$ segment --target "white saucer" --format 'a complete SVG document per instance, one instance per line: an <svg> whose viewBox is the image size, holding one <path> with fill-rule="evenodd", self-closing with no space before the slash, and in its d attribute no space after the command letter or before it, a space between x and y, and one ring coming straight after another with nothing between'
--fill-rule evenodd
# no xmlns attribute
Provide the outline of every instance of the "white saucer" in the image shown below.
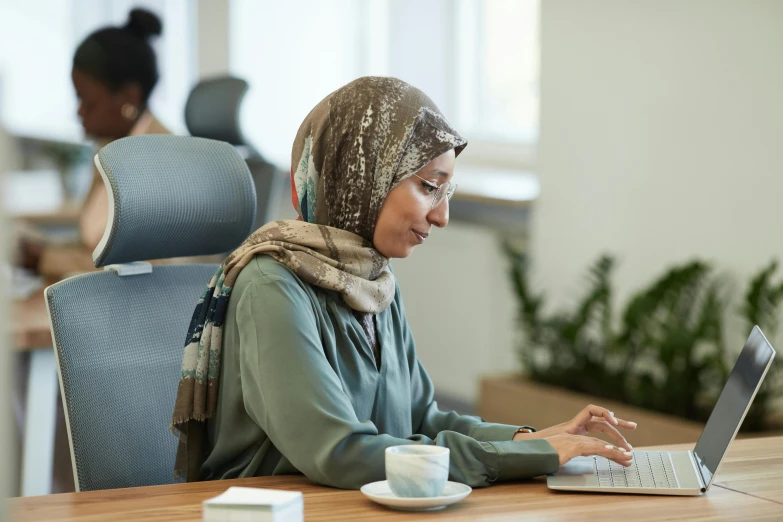
<svg viewBox="0 0 783 522"><path fill-rule="evenodd" d="M434 510L441 509L451 504L458 502L468 496L472 490L469 486L451 481L447 482L441 495L436 497L425 497L421 498L407 497L399 497L393 494L386 480L363 485L361 492L370 499L378 503L395 509L406 510Z"/></svg>

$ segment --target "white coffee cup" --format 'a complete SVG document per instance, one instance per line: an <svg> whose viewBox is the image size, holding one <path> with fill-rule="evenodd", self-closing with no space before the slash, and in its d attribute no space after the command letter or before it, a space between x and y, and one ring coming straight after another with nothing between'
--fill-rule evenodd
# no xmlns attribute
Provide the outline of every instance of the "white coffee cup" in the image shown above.
<svg viewBox="0 0 783 522"><path fill-rule="evenodd" d="M439 496L442 492L448 479L450 450L444 447L427 445L402 445L386 448L385 456L386 477L391 490L396 495L400 497L432 497Z"/></svg>

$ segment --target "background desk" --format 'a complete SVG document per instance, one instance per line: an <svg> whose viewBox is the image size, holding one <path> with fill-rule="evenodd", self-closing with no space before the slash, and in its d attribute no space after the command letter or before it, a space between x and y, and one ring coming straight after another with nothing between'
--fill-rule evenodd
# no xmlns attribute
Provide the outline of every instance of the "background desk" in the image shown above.
<svg viewBox="0 0 783 522"><path fill-rule="evenodd" d="M27 367L26 390L23 407L18 408L24 412L24 427L22 439L22 456L20 490L22 495L41 495L51 493L59 390L55 356L43 291L39 290L25 300L12 302L12 335L17 358L22 358L22 363L16 367Z"/></svg>
<svg viewBox="0 0 783 522"><path fill-rule="evenodd" d="M12 325L11 329L14 351L15 367L26 372L17 376L21 383L15 388L14 407L17 420L23 422L21 429L21 462L19 490L22 495L42 495L57 491L74 491L70 454L60 399L59 384L47 309L42 289L26 299L12 302ZM21 387L22 378L26 383Z"/></svg>
<svg viewBox="0 0 783 522"><path fill-rule="evenodd" d="M20 522L43 520L93 522L109 520L114 522L201 521L201 502L220 493L230 485L297 490L304 492L305 516L306 521L380 520L389 521L477 520L494 521L522 519L529 520L605 520L616 518L645 521L668 519L698 520L780 520L783 513L783 437L735 440L713 487L705 495L698 497L668 497L637 495L611 495L556 492L546 489L545 479L515 483L508 483L475 490L467 499L440 512L430 513L394 511L375 504L356 491L347 491L317 486L301 476L281 476L65 494L11 499L9 503L13 520Z"/></svg>

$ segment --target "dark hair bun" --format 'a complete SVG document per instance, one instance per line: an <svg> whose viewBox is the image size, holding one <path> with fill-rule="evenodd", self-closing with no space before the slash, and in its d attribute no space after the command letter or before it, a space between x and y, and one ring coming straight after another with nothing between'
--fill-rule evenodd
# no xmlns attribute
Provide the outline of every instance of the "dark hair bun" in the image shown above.
<svg viewBox="0 0 783 522"><path fill-rule="evenodd" d="M162 24L159 18L153 13L147 10L141 9L133 9L130 12L128 21L123 29L132 33L140 38L147 39L153 36L159 36L162 32Z"/></svg>

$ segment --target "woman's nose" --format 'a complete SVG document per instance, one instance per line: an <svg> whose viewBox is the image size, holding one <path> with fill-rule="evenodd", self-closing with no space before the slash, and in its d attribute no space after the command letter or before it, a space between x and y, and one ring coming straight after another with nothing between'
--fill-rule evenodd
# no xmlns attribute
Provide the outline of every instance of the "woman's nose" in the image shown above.
<svg viewBox="0 0 783 522"><path fill-rule="evenodd" d="M431 209L427 216L428 221L433 225L440 228L447 226L449 219L449 199L445 199L435 207Z"/></svg>

